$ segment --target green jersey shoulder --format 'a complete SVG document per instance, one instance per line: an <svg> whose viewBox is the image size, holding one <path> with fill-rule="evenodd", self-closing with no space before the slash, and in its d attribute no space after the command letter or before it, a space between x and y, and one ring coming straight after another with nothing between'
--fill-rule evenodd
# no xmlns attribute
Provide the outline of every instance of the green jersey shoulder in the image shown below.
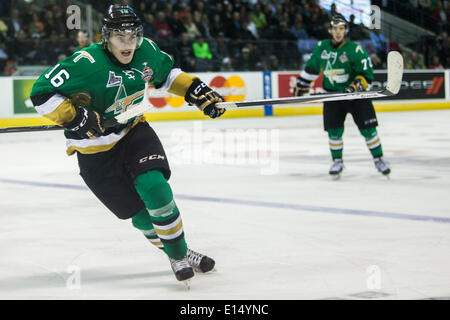
<svg viewBox="0 0 450 320"><path fill-rule="evenodd" d="M129 65L122 65L113 63L100 42L76 52L71 56L45 71L34 84L31 95L50 93L57 93L66 97L83 92L88 93L91 98L91 103L86 107L94 110L102 114L107 118L112 117L124 111L131 105L142 101L146 80L158 86L165 82L173 66L174 61L169 55L160 50L156 43L149 39L144 39L140 48L135 51L133 59Z"/></svg>

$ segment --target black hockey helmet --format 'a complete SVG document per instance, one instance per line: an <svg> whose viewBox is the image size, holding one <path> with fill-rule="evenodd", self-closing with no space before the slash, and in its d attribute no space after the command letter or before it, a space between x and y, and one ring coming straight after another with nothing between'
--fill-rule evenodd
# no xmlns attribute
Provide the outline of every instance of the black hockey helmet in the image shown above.
<svg viewBox="0 0 450 320"><path fill-rule="evenodd" d="M109 39L111 32L136 33L137 41L136 45L136 49L139 48L142 43L143 39L143 27L140 19L131 7L127 5L111 5L108 10L103 20L102 25L102 42L105 46Z"/></svg>
<svg viewBox="0 0 450 320"><path fill-rule="evenodd" d="M345 26L346 33L348 33L349 29L349 24L348 22L343 15L339 13L336 13L332 15L330 23L329 32L331 35L331 31L332 27L337 25L344 24Z"/></svg>

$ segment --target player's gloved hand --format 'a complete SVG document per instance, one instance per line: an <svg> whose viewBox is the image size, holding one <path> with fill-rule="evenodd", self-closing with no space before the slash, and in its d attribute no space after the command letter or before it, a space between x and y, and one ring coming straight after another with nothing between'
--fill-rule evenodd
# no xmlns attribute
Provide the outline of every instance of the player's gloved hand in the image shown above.
<svg viewBox="0 0 450 320"><path fill-rule="evenodd" d="M310 81L306 80L299 76L300 77L297 77L296 85L293 90L293 95L296 96L302 96L308 93L309 91L310 85Z"/></svg>
<svg viewBox="0 0 450 320"><path fill-rule="evenodd" d="M363 85L361 80L357 78L356 79L352 81L352 82L344 91L344 92L349 93L364 91Z"/></svg>
<svg viewBox="0 0 450 320"><path fill-rule="evenodd" d="M75 107L76 111L75 118L70 122L63 125L66 129L77 133L80 137L92 139L101 136L101 134L105 132L104 123L104 118L100 116L97 112L88 110L82 107Z"/></svg>
<svg viewBox="0 0 450 320"><path fill-rule="evenodd" d="M219 94L208 87L205 83L200 80L196 78L190 86L187 91L185 95L185 100L191 105L195 105L206 115L212 118L220 117L227 109L216 107L216 104L224 101L223 97Z"/></svg>

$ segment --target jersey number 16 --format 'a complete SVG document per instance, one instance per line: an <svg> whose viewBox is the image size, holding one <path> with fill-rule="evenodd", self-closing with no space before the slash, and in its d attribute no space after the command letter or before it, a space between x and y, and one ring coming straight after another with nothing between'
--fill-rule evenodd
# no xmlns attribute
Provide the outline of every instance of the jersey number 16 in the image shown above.
<svg viewBox="0 0 450 320"><path fill-rule="evenodd" d="M57 87L61 86L64 82L70 78L70 74L64 69L62 69L50 79L50 83L55 87ZM47 79L49 79L51 75L60 65L61 64L58 64L48 72L44 77Z"/></svg>

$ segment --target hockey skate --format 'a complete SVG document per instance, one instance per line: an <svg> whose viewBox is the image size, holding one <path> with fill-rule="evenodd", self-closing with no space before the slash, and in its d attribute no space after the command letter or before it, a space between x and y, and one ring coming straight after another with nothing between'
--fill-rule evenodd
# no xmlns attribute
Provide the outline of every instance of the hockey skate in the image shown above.
<svg viewBox="0 0 450 320"><path fill-rule="evenodd" d="M213 269L215 265L215 261L211 258L205 255L196 252L190 249L188 249L187 254L187 259L189 264L196 272L200 272L205 273L210 271L213 270Z"/></svg>
<svg viewBox="0 0 450 320"><path fill-rule="evenodd" d="M178 281L183 281L189 290L190 285L189 284L189 280L194 276L194 272L192 268L189 264L187 258L187 257L177 260L178 259L173 259L169 257L172 269Z"/></svg>
<svg viewBox="0 0 450 320"><path fill-rule="evenodd" d="M333 163L329 171L329 174L336 179L338 179L339 178L344 167L342 159L334 159Z"/></svg>
<svg viewBox="0 0 450 320"><path fill-rule="evenodd" d="M386 162L385 163L382 157L379 157L374 159L374 163L377 170L384 175L387 176L389 175L391 171L389 167Z"/></svg>

